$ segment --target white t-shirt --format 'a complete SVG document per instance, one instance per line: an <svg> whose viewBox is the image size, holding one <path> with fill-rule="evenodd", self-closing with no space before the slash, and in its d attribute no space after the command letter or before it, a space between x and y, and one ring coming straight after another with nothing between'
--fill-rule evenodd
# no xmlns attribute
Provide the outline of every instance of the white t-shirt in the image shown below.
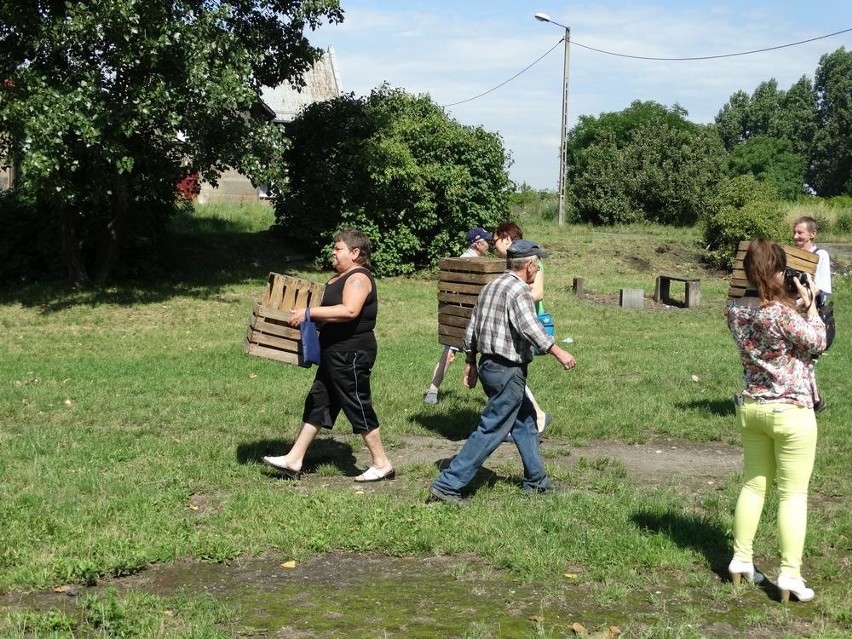
<svg viewBox="0 0 852 639"><path fill-rule="evenodd" d="M474 257L478 257L480 256L478 252L474 249L472 248L468 248L465 252L460 255L460 257L465 258Z"/></svg>
<svg viewBox="0 0 852 639"><path fill-rule="evenodd" d="M814 277L814 283L821 292L825 294L832 294L830 259L828 252L815 246L810 250L819 256L819 259Z"/></svg>

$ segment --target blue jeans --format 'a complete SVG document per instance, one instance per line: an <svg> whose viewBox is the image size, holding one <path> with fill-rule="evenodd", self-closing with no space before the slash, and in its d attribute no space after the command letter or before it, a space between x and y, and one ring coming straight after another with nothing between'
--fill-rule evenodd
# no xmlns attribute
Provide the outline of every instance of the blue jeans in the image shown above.
<svg viewBox="0 0 852 639"><path fill-rule="evenodd" d="M504 361L483 355L478 369L479 379L488 398L477 429L469 437L461 450L446 469L440 473L433 483L433 487L444 494L458 496L463 488L470 483L487 458L492 454L510 432L519 451L524 469L523 489L526 493L546 490L550 485L539 450L539 440L534 407L525 393L526 379L526 368L519 365L510 365Z"/></svg>

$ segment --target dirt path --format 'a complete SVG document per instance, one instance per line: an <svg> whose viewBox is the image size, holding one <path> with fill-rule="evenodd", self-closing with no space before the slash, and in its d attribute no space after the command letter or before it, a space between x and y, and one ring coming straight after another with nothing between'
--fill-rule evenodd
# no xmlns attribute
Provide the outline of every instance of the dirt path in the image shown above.
<svg viewBox="0 0 852 639"><path fill-rule="evenodd" d="M638 484L653 488L664 484L686 494L694 494L721 485L742 467L742 452L740 447L718 442L699 443L673 438L658 438L645 443L635 444L612 441L589 441L581 445L573 445L545 438L541 447L546 463L571 468L583 459L594 461L603 458L622 464L628 476ZM429 436L404 436L395 439L395 445L388 452L401 478L405 476L407 468L429 464L437 466L447 463L460 449L464 442ZM315 474L309 466L299 485L299 490L306 492L329 486L352 487L352 473L369 465L369 457L365 448L356 446L348 469L341 476ZM520 469L520 461L516 446L507 443L500 446L484 465L485 470L515 463ZM324 446L337 451L354 443L350 437L333 435L317 442L317 448ZM319 452L313 461L315 465L335 461ZM368 490L385 490L381 484L362 486Z"/></svg>

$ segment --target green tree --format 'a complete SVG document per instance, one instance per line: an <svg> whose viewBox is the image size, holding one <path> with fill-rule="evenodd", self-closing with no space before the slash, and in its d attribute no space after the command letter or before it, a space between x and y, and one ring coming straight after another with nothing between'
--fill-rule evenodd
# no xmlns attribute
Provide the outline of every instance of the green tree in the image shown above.
<svg viewBox="0 0 852 639"><path fill-rule="evenodd" d="M750 98L746 92L741 90L734 93L716 116L715 121L719 135L725 148L730 151L738 144L748 138L750 133L749 116Z"/></svg>
<svg viewBox="0 0 852 639"><path fill-rule="evenodd" d="M783 200L793 200L804 193L805 165L805 158L794 150L791 140L760 135L748 139L734 148L730 155L728 165L729 175L736 176L749 174L771 186Z"/></svg>
<svg viewBox="0 0 852 639"><path fill-rule="evenodd" d="M0 81L0 139L9 141L1 151L20 164L23 190L30 194L36 207L50 217L39 224L59 229L63 260L74 285L101 284L110 276L126 237L150 231L172 210L177 180L194 172L214 182L225 166L234 167L261 181L281 140L280 133L262 114L257 96L262 85L274 86L286 80L299 84L302 74L321 54L305 39L304 30L318 27L321 20L340 21L343 17L336 0L177 0L170 2L60 0L0 0Z"/></svg>
<svg viewBox="0 0 852 639"><path fill-rule="evenodd" d="M818 130L815 138L813 158L809 174L809 182L819 195L827 197L844 194L852 196L852 52L841 48L821 58L816 74L815 86L818 97Z"/></svg>
<svg viewBox="0 0 852 639"><path fill-rule="evenodd" d="M499 136L480 127L463 126L452 119L426 95L415 96L383 85L366 97L345 96L307 107L286 129L290 144L282 156L289 180L276 205L277 225L290 236L321 253L340 226L355 226L367 232L373 242L375 269L379 275L409 274L420 266L434 266L439 258L460 253L465 231L472 226L493 226L505 215L510 185L507 170L510 161Z"/></svg>
<svg viewBox="0 0 852 639"><path fill-rule="evenodd" d="M777 128L785 92L779 90L777 81L773 78L760 83L751 96L748 112L747 139L755 136L768 134Z"/></svg>
<svg viewBox="0 0 852 639"><path fill-rule="evenodd" d="M813 150L813 142L818 129L817 94L811 79L803 75L784 95L780 104L780 111L774 122L774 127L769 133L773 138L789 140L793 147L793 151L803 158L805 165L809 163Z"/></svg>
<svg viewBox="0 0 852 639"><path fill-rule="evenodd" d="M728 165L729 175L736 176L749 173L759 180L766 181L785 199L792 199L805 192L805 176L816 126L816 94L809 80L803 77L786 92L779 89L775 79L760 83L750 97L742 91L736 92L716 116L716 125L725 146L731 153Z"/></svg>
<svg viewBox="0 0 852 639"><path fill-rule="evenodd" d="M721 177L725 152L714 127L696 125L688 121L684 110L677 105L670 109L657 103L636 101L625 111L603 114L599 117L583 116L569 135L569 195L573 216L580 221L608 224L642 221L681 225L691 225L710 211L714 201L716 185Z"/></svg>

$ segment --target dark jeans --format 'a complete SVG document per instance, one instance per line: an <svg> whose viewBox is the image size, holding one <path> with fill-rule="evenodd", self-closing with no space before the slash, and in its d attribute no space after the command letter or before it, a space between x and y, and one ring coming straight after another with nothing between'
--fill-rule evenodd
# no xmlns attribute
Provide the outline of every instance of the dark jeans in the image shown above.
<svg viewBox="0 0 852 639"><path fill-rule="evenodd" d="M525 392L526 380L526 367L518 365L512 365L501 359L483 356L478 369L479 379L488 398L477 429L470 436L460 451L450 464L433 482L434 488L445 494L457 496L464 487L470 483L487 458L492 454L510 432L519 451L524 469L523 489L529 493L547 489L550 485L540 453L535 411Z"/></svg>

